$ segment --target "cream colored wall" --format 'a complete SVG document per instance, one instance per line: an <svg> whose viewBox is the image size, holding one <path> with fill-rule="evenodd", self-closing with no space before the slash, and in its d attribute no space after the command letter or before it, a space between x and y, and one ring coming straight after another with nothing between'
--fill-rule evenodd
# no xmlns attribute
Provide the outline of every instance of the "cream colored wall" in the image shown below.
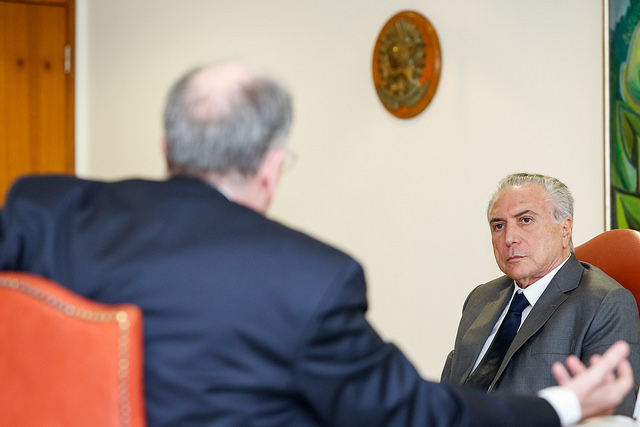
<svg viewBox="0 0 640 427"><path fill-rule="evenodd" d="M427 378L436 379L452 344L464 298L474 286L497 276L485 218L485 205L498 180L512 171L534 171L557 176L572 188L576 201L574 241L578 244L604 230L603 189L602 5L599 0L408 0L399 3L385 0L271 0L77 0L78 37L77 74L77 166L80 176L111 179L133 176L163 177L163 164L158 145L161 134L161 111L167 86L186 68L216 59L243 59L282 78L295 94L295 121L290 144L300 157L294 169L285 174L271 216L347 250L363 263L369 280L370 318L383 336L399 345ZM443 72L437 94L427 110L414 119L400 120L388 114L378 101L371 79L372 49L380 28L393 13L409 8L428 16L439 35L443 58Z"/></svg>

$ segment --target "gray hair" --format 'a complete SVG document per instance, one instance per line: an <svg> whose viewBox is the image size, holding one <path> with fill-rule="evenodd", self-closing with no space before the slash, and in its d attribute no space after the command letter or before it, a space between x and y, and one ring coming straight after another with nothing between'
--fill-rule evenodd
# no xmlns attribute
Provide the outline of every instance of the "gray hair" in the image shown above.
<svg viewBox="0 0 640 427"><path fill-rule="evenodd" d="M273 79L253 72L247 78L235 80L234 84L222 89L225 81L203 82L200 75L215 69L214 66L197 68L187 73L175 83L169 92L164 113L164 124L167 149L167 163L171 173L196 176L209 172L224 174L234 172L246 177L254 176L268 151L284 144L290 128L292 119L291 99L287 91Z"/></svg>
<svg viewBox="0 0 640 427"><path fill-rule="evenodd" d="M539 174L523 173L515 173L507 176L500 181L496 190L492 196L487 209L487 218L490 219L490 213L496 200L501 192L509 187L520 186L526 184L534 184L543 187L546 191L553 207L552 214L555 222L558 223L567 217L573 218L574 200L572 195L567 186L556 178ZM569 245L573 251L572 238Z"/></svg>

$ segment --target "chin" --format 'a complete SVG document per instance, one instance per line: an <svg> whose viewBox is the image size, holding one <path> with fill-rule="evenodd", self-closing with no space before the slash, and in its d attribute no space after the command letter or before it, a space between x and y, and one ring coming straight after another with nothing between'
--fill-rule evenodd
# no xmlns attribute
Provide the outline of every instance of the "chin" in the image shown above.
<svg viewBox="0 0 640 427"><path fill-rule="evenodd" d="M525 279L528 277L527 274L521 273L523 272L516 271L512 269L513 270L507 270L505 274L515 281L517 281Z"/></svg>

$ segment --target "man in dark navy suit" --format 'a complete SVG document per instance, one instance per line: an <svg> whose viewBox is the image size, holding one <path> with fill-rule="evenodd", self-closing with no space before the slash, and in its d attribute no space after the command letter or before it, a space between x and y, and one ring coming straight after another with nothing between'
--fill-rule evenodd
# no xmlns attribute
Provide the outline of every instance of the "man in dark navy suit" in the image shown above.
<svg viewBox="0 0 640 427"><path fill-rule="evenodd" d="M279 84L240 63L223 63L190 71L175 84L169 95L165 112L166 157L171 177L165 181L132 180L108 183L61 176L23 178L15 183L0 214L0 269L28 271L46 276L89 298L106 303L136 303L144 312L145 392L149 426L553 426L609 411L619 403L632 384L626 343L617 344L587 371L578 361L569 358L567 368L556 366L558 381L566 386L545 391L544 397L497 397L473 390L424 381L395 345L383 342L364 317L367 309L364 274L359 264L348 255L264 216L275 190L286 149L285 144L291 120L290 96Z"/></svg>

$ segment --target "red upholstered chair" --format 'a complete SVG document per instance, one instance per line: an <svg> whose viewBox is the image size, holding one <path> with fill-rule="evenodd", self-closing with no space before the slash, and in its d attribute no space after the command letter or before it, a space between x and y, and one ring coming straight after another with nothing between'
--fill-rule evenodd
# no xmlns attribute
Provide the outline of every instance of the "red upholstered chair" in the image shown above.
<svg viewBox="0 0 640 427"><path fill-rule="evenodd" d="M575 248L575 254L578 260L586 262L598 267L633 293L640 308L640 231L625 229L614 229L600 234L581 245Z"/></svg>
<svg viewBox="0 0 640 427"><path fill-rule="evenodd" d="M13 272L0 272L0 424L10 426L108 427L122 426L136 427L145 425L142 368L142 315L138 307L131 305L108 306L88 300L51 281L35 275Z"/></svg>

